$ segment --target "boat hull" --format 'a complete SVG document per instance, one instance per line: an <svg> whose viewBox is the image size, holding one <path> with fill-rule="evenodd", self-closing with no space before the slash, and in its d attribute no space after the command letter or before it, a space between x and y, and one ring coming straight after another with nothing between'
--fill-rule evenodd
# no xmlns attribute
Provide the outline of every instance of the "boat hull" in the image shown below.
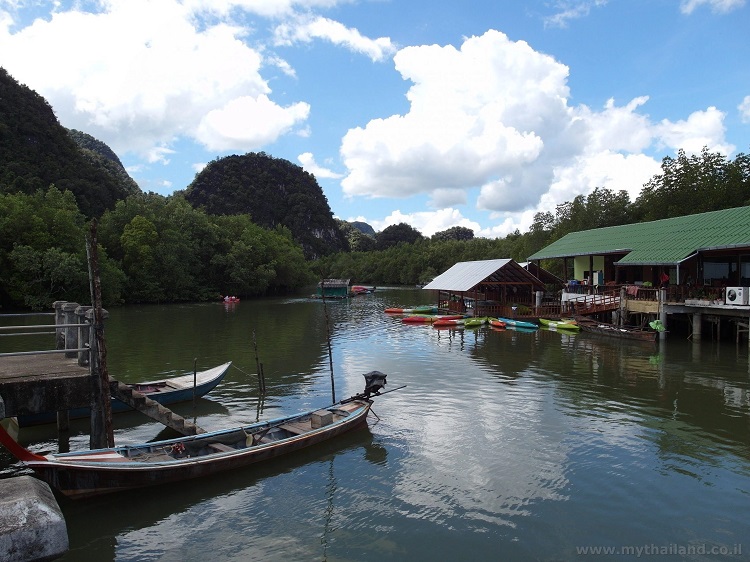
<svg viewBox="0 0 750 562"><path fill-rule="evenodd" d="M231 361L217 367L194 374L190 374L163 380L127 385L162 405L168 405L192 400L194 395L198 397L204 396L213 390L222 381L231 365ZM25 427L56 422L57 418L55 411L18 416L19 427ZM130 406L116 398L112 398L111 405L112 414L121 413L133 410ZM90 408L76 408L69 411L69 419L78 419L90 417ZM194 375L197 383L194 392L193 385Z"/></svg>
<svg viewBox="0 0 750 562"><path fill-rule="evenodd" d="M615 338L651 342L655 342L658 335L658 332L647 331L633 328L619 327L612 324L596 321L583 317L577 317L576 320L582 331Z"/></svg>
<svg viewBox="0 0 750 562"><path fill-rule="evenodd" d="M305 416L309 416L322 410L313 411L292 417L215 432L134 446L54 455L43 457L29 453L35 458L20 459L54 488L70 498L78 499L116 492L201 478L265 461L303 449L334 438L344 433L365 426L371 403L368 399L349 400L347 407L351 410L348 415L323 427L311 429L304 433L265 443L249 444L242 448L223 447L220 451L198 456L164 460L138 461L138 456L124 456L124 450L131 451L138 447L149 450L155 456L159 450L171 450L178 445L188 451L215 445L234 433L241 432L248 436L265 428L276 428ZM343 404L339 403L328 408L334 408Z"/></svg>

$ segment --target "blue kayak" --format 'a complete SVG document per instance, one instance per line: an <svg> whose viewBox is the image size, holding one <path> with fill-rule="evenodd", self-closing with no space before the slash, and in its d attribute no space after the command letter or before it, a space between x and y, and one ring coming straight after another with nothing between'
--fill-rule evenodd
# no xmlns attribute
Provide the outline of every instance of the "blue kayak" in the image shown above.
<svg viewBox="0 0 750 562"><path fill-rule="evenodd" d="M540 327L535 323L529 322L512 319L500 317L499 316L498 320L505 322L507 326L510 326L520 328L534 329L538 329Z"/></svg>

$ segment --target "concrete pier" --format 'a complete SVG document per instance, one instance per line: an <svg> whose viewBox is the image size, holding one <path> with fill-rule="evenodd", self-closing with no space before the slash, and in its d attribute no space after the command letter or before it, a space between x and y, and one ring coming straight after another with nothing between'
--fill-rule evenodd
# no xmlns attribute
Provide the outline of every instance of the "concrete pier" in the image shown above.
<svg viewBox="0 0 750 562"><path fill-rule="evenodd" d="M54 560L68 551L69 543L66 524L59 507L48 485L32 476L21 476L0 481L0 560L19 562L32 562Z"/></svg>

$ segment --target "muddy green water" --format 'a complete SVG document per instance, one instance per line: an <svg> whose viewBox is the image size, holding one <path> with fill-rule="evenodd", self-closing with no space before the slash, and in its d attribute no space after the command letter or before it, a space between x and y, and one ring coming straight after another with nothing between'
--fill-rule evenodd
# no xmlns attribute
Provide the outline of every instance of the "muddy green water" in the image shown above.
<svg viewBox="0 0 750 562"><path fill-rule="evenodd" d="M131 382L187 372L233 360L227 379L206 398L174 408L210 430L327 405L332 395L327 332L329 326L336 394L338 399L362 391L365 371L378 370L388 373L388 388L404 384L408 387L377 399L369 428L292 457L200 481L82 501L61 500L71 542L65 561L305 560L358 561L661 559L668 560L750 560L750 362L746 343L704 341L698 344L675 337L662 344L622 342L588 334L570 335L552 331L439 330L427 325L408 325L382 310L430 302L424 290L391 288L347 301L322 303L310 298L247 300L232 306L212 304L112 308L106 327L109 372L114 377ZM114 420L117 443L151 440L172 434L138 414L125 414ZM37 452L56 449L54 428L24 429L20 440ZM74 422L70 448L88 448L87 423ZM4 477L25 473L3 450L0 465ZM266 374L267 396L259 396L255 352Z"/></svg>

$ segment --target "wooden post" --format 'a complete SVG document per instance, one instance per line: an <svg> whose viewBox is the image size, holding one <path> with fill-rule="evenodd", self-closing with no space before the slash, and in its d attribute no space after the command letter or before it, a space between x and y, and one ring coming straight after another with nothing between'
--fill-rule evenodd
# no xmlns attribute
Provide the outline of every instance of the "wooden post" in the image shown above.
<svg viewBox="0 0 750 562"><path fill-rule="evenodd" d="M93 309L91 309L92 317L90 370L92 382L91 420L91 433L90 440L92 449L114 446L114 440L111 415L111 397L106 358L106 347L104 337L104 320L106 312L102 309L101 292L101 285L98 266L98 248L96 236L97 221L93 219L90 229L90 237L86 238L89 269L90 285Z"/></svg>

